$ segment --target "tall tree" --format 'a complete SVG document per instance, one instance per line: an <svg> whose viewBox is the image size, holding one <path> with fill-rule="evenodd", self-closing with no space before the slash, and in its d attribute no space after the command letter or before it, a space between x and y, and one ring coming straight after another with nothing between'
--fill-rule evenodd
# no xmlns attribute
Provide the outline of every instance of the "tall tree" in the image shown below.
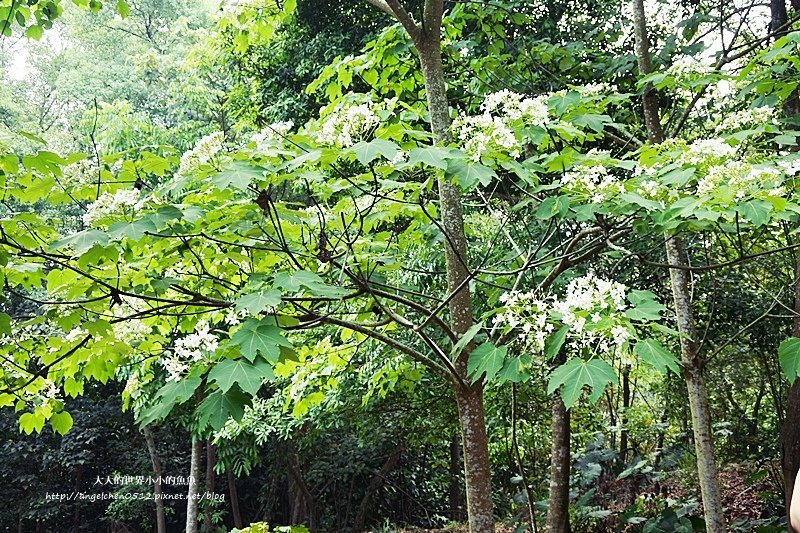
<svg viewBox="0 0 800 533"><path fill-rule="evenodd" d="M483 382L479 380L473 383L468 381L467 363L472 347L470 344L456 362L452 382L459 412L465 470L466 496L470 533L494 532L494 523L490 468L483 399ZM425 0L421 24L416 22L398 0L367 0L374 6L397 19L409 35L418 53L426 91L426 96L431 128L439 142L446 144L451 140L449 107L441 51L441 38L444 0ZM459 189L443 176L438 179L440 215L445 244L448 295L447 299L452 330L459 337L465 335L473 324L473 307L469 285L470 277L468 264L469 260Z"/></svg>
<svg viewBox="0 0 800 533"><path fill-rule="evenodd" d="M723 533L726 529L721 499L717 467L715 457L707 393L704 380L705 361L700 350L699 338L694 319L689 278L690 274L680 236L667 233L666 238L666 254L669 265L674 307L679 331L681 335L680 341L683 376L687 386L691 414L698 473L704 508L707 531L714 533ZM651 55L644 4L643 0L633 0L633 18L638 68L642 76L652 73ZM646 84L642 98L645 122L649 142L655 145L664 142L665 137L661 124L659 104L655 91L651 85Z"/></svg>

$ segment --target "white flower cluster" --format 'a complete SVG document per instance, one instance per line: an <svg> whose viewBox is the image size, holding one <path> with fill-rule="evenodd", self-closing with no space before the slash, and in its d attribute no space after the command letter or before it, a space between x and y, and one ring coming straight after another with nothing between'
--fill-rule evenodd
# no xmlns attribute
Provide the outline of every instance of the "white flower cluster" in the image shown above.
<svg viewBox="0 0 800 533"><path fill-rule="evenodd" d="M460 115L455 121L453 125L463 149L475 162L479 162L485 154L494 151L504 152L514 159L520 156L522 145L513 130L512 122L521 120L527 124L541 125L547 123L548 117L547 95L543 95L535 98L530 98L508 90L502 90L486 96L481 106L482 114L475 116Z"/></svg>
<svg viewBox="0 0 800 533"><path fill-rule="evenodd" d="M121 214L130 209L140 208L139 199L139 191L132 189L121 189L113 193L105 192L98 197L96 201L90 204L82 217L84 224L91 225L108 216Z"/></svg>
<svg viewBox="0 0 800 533"><path fill-rule="evenodd" d="M751 109L742 110L725 117L716 128L716 133L726 133L740 130L764 124L778 124L775 107L764 106Z"/></svg>
<svg viewBox="0 0 800 533"><path fill-rule="evenodd" d="M494 324L506 326L510 329L520 328L518 337L535 351L540 352L544 350L545 342L548 336L554 329L554 324L550 320L551 306L547 301L539 299L534 292L521 293L517 292L510 292L502 294L500 300L504 305L504 311L493 318Z"/></svg>
<svg viewBox="0 0 800 533"><path fill-rule="evenodd" d="M481 110L484 113L492 114L512 120L524 119L528 122L536 124L542 124L547 122L548 115L547 96L543 95L533 98L528 98L521 94L505 89L487 95L481 105Z"/></svg>
<svg viewBox="0 0 800 533"><path fill-rule="evenodd" d="M755 166L745 162L737 161L731 161L724 164L710 167L706 175L697 184L697 195L707 195L712 193L720 186L727 185L733 194L736 202L740 202L751 197L770 196L784 196L785 190L781 185L781 173L777 168L765 166Z"/></svg>
<svg viewBox="0 0 800 533"><path fill-rule="evenodd" d="M98 168L95 160L91 158L85 158L70 164L63 168L63 175L66 182L73 184L85 184L96 183L98 179Z"/></svg>
<svg viewBox="0 0 800 533"><path fill-rule="evenodd" d="M504 294L500 299L504 304L504 311L494 317L494 322L509 329L520 329L518 337L530 347L540 353L544 348L546 339L557 326L557 321L568 327L568 345L570 350L579 351L584 348L597 349L604 352L622 349L632 337L629 321L625 316L627 287L620 283L600 278L590 273L585 276L574 279L569 283L563 299L541 300L533 292L525 293L513 292Z"/></svg>
<svg viewBox="0 0 800 533"><path fill-rule="evenodd" d="M800 172L800 159L794 159L790 160L781 160L776 163L787 176L792 177L797 176Z"/></svg>
<svg viewBox="0 0 800 533"><path fill-rule="evenodd" d="M189 370L191 363L200 361L206 356L215 352L218 346L218 338L210 332L209 324L204 320L197 323L195 332L179 339L174 342L173 351L165 353L165 358L160 361L168 373L167 381L179 381L185 372Z"/></svg>
<svg viewBox="0 0 800 533"><path fill-rule="evenodd" d="M180 161L180 165L176 175L181 176L185 176L195 171L202 165L210 163L215 156L222 150L224 141L224 133L219 131L207 135L198 140L193 149L189 150L182 155Z"/></svg>
<svg viewBox="0 0 800 533"><path fill-rule="evenodd" d="M596 83L591 83L579 86L575 86L574 89L583 97L596 97L605 95L618 93L619 91L616 85L603 82Z"/></svg>
<svg viewBox="0 0 800 533"><path fill-rule="evenodd" d="M115 337L118 341L128 345L130 345L140 340L151 332L152 328L140 320L136 319L131 319L116 323L112 327Z"/></svg>
<svg viewBox="0 0 800 533"><path fill-rule="evenodd" d="M565 173L561 180L562 187L574 193L586 195L593 203L598 203L625 192L624 186L617 177L611 174L605 166L597 164L590 165L580 165L575 167L570 171Z"/></svg>
<svg viewBox="0 0 800 533"><path fill-rule="evenodd" d="M708 75L714 71L713 66L703 62L699 57L686 55L677 58L667 70L667 73L682 81L694 79Z"/></svg>
<svg viewBox="0 0 800 533"><path fill-rule="evenodd" d="M623 284L610 280L599 278L590 273L585 276L574 279L568 284L564 299L555 302L554 309L561 318L562 323L569 326L570 347L577 351L585 347L596 347L607 353L612 347L620 350L631 337L631 332L622 324L628 322L623 313L626 307L626 288Z"/></svg>
<svg viewBox="0 0 800 533"><path fill-rule="evenodd" d="M281 141L283 137L287 136L294 126L293 121L287 121L283 122L277 122L270 125L258 132L253 134L251 138L251 142L255 143L255 152L260 153L264 153Z"/></svg>
<svg viewBox="0 0 800 533"><path fill-rule="evenodd" d="M696 165L706 164L730 157L735 153L736 149L719 138L713 138L709 139L702 139L694 141L678 158L678 162L683 164Z"/></svg>
<svg viewBox="0 0 800 533"><path fill-rule="evenodd" d="M241 323L241 321L249 317L250 315L249 311L245 309L238 311L235 308L231 307L226 314L224 319L224 323L230 326L235 326Z"/></svg>
<svg viewBox="0 0 800 533"><path fill-rule="evenodd" d="M348 100L343 100L336 105L331 113L321 119L322 125L316 136L318 142L325 145L340 147L349 147L369 136L380 123L377 111L380 104L368 103L359 103Z"/></svg>

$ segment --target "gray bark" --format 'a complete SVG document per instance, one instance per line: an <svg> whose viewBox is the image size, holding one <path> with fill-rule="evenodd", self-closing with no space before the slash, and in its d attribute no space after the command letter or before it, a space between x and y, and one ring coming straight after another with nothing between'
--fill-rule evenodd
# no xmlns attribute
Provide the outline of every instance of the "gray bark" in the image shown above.
<svg viewBox="0 0 800 533"><path fill-rule="evenodd" d="M687 387L697 462L698 475L703 502L706 526L708 533L724 533L726 529L724 513L721 502L717 467L715 459L708 403L708 397L703 378L704 360L700 351L693 313L688 273L680 238L673 235L666 235L666 248L667 261L671 265L670 276L678 328L682 335L680 344L684 378ZM637 60L640 73L644 75L652 71L646 21L643 0L633 0L634 26ZM661 126L658 99L652 88L648 84L643 93L643 106L649 143L658 144L664 141L664 134Z"/></svg>
<svg viewBox="0 0 800 533"><path fill-rule="evenodd" d="M199 438L192 437L192 447L189 478L189 484L187 494L187 504L186 533L198 533L198 513L200 493L199 494L201 467L202 442Z"/></svg>
<svg viewBox="0 0 800 533"><path fill-rule="evenodd" d="M570 450L570 416L558 391L553 396L551 426L551 458L548 513L547 518L547 533L569 533L569 514L568 510L569 502Z"/></svg>
<svg viewBox="0 0 800 533"><path fill-rule="evenodd" d="M157 533L166 533L166 526L164 510L163 490L161 478L163 474L162 466L158 455L154 437L149 426L145 426L143 430L152 466L155 479L154 484L154 495L156 514Z"/></svg>

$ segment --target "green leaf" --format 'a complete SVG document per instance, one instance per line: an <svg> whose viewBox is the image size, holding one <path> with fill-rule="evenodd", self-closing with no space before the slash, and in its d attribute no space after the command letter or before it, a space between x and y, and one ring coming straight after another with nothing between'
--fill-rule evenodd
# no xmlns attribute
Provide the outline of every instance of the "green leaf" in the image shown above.
<svg viewBox="0 0 800 533"><path fill-rule="evenodd" d="M252 315L257 315L266 309L274 307L280 304L281 300L281 294L279 290L272 289L255 292L241 297L235 301L235 309L238 311L246 310Z"/></svg>
<svg viewBox="0 0 800 533"><path fill-rule="evenodd" d="M127 3L123 0L117 0L116 5L116 10L120 17L124 19L128 17L130 13L130 9Z"/></svg>
<svg viewBox="0 0 800 533"><path fill-rule="evenodd" d="M36 431L37 433L41 432L44 425L44 416L39 413L23 413L19 419L19 424L20 430L26 434L30 434Z"/></svg>
<svg viewBox="0 0 800 533"><path fill-rule="evenodd" d="M470 354L467 364L467 374L472 377L473 382L478 381L484 374L487 381L492 381L503 366L508 350L507 346L495 347L491 342L486 342L475 348Z"/></svg>
<svg viewBox="0 0 800 533"><path fill-rule="evenodd" d="M680 377L680 370L677 357L669 351L658 341L654 339L647 339L637 342L634 349L634 353L643 361L655 368L659 373L666 373L670 370Z"/></svg>
<svg viewBox="0 0 800 533"><path fill-rule="evenodd" d="M472 325L459 339L454 346L451 355L451 360L456 360L466 345L479 333L483 326L483 321Z"/></svg>
<svg viewBox="0 0 800 533"><path fill-rule="evenodd" d="M43 30L42 26L38 25L32 25L26 29L25 34L26 37L36 40L40 40L43 34Z"/></svg>
<svg viewBox="0 0 800 533"><path fill-rule="evenodd" d="M266 362L260 359L252 363L244 359L240 358L238 359L226 359L214 365L209 372L208 379L214 382L219 386L223 393L228 391L233 384L237 384L243 391L248 393L252 396L256 395L264 380L269 380L274 379L272 367Z"/></svg>
<svg viewBox="0 0 800 533"><path fill-rule="evenodd" d="M391 160L396 157L399 149L398 145L391 141L384 139L374 139L368 142L362 141L354 144L351 150L362 165L366 166L381 155L387 160Z"/></svg>
<svg viewBox="0 0 800 533"><path fill-rule="evenodd" d="M563 94L555 94L548 99L548 106L555 111L558 116L563 115L569 107L574 106L580 103L581 98L579 93L575 91L570 91Z"/></svg>
<svg viewBox="0 0 800 533"><path fill-rule="evenodd" d="M205 428L209 425L216 431L220 431L230 417L239 422L243 417L245 406L250 404L250 398L234 385L227 392L215 391L207 396L197 409L198 423L201 429Z"/></svg>
<svg viewBox="0 0 800 533"><path fill-rule="evenodd" d="M448 161L445 175L449 178L454 178L463 190L467 191L472 189L479 183L487 187L496 176L496 174L494 170L478 163L461 160L453 159Z"/></svg>
<svg viewBox="0 0 800 533"><path fill-rule="evenodd" d="M547 359L552 359L557 356L566 339L570 327L565 325L549 336L545 342L544 352Z"/></svg>
<svg viewBox="0 0 800 533"><path fill-rule="evenodd" d="M260 178L264 176L264 169L260 167L255 167L244 161L234 161L228 168L215 175L212 179L212 183L219 189L225 189L231 186L236 189L242 191L246 191L253 179Z"/></svg>
<svg viewBox="0 0 800 533"><path fill-rule="evenodd" d="M440 147L432 146L416 148L410 149L408 161L410 165L415 165L421 163L438 169L446 170L448 166L448 158L450 154L448 150Z"/></svg>
<svg viewBox="0 0 800 533"><path fill-rule="evenodd" d="M756 226L761 226L767 223L769 220L772 209L772 204L764 200L754 199L741 204L737 207L737 211L747 220L754 224Z"/></svg>
<svg viewBox="0 0 800 533"><path fill-rule="evenodd" d="M157 396L161 399L161 403L170 408L176 404L181 404L192 398L195 391L201 384L201 377L189 377L176 382L170 382L165 385L157 392Z"/></svg>
<svg viewBox="0 0 800 533"><path fill-rule="evenodd" d="M259 353L272 363L276 363L280 355L280 346L292 347L291 343L280 334L282 330L271 324L267 319L259 320L249 318L233 336L231 340L232 344L240 346L241 354L251 362L255 360Z"/></svg>
<svg viewBox="0 0 800 533"><path fill-rule="evenodd" d="M779 345L778 352L780 365L784 375L791 384L800 376L800 338L792 337L785 340Z"/></svg>
<svg viewBox="0 0 800 533"><path fill-rule="evenodd" d="M507 382L518 383L522 381L524 376L522 360L517 357L509 357L506 358L502 368L498 374L496 382L501 383L505 383Z"/></svg>
<svg viewBox="0 0 800 533"><path fill-rule="evenodd" d="M579 398L585 386L591 388L590 401L593 403L597 401L608 383L618 383L618 377L613 368L607 362L597 359L592 359L588 361L578 358L574 358L554 370L549 381L547 390L548 394L552 394L560 388L562 398L567 409L571 408Z"/></svg>
<svg viewBox="0 0 800 533"><path fill-rule="evenodd" d="M573 122L579 125L583 125L598 133L603 131L605 124L612 122L612 118L607 115L599 114L587 113L585 114L580 114L574 117Z"/></svg>
<svg viewBox="0 0 800 533"><path fill-rule="evenodd" d="M569 198L565 196L558 196L556 197L548 197L540 204L536 212L536 218L542 220L547 220L555 216L562 218L569 212Z"/></svg>
<svg viewBox="0 0 800 533"><path fill-rule="evenodd" d="M108 234L113 238L117 239L124 236L133 241L138 241L144 236L146 232L155 232L157 229L155 223L149 218L144 218L132 222L120 221L114 223L109 226Z"/></svg>
<svg viewBox="0 0 800 533"><path fill-rule="evenodd" d="M76 233L52 243L49 248L50 251L55 251L71 245L76 253L81 253L91 248L94 244L99 243L103 245L107 244L109 240L108 234L102 231L94 229L88 229Z"/></svg>
<svg viewBox="0 0 800 533"><path fill-rule="evenodd" d="M314 272L301 270L291 273L280 272L274 275L273 287L281 288L291 292L299 291L301 287L305 287L312 294L316 296L336 298L346 294L346 290L326 284L320 276Z"/></svg>
<svg viewBox="0 0 800 533"><path fill-rule="evenodd" d="M661 313L666 309L663 305L657 301L655 294L650 291L633 290L628 293L627 299L634 307L626 310L625 316L632 320L643 322L661 320Z"/></svg>
<svg viewBox="0 0 800 533"><path fill-rule="evenodd" d="M63 410L62 412L56 413L51 416L49 420L50 424L54 431L63 436L73 427L73 420L70 414Z"/></svg>

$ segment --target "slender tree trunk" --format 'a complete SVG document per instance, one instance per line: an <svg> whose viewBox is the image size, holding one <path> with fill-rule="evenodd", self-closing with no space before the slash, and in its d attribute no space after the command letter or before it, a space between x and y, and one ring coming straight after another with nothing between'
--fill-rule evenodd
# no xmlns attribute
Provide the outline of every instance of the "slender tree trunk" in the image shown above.
<svg viewBox="0 0 800 533"><path fill-rule="evenodd" d="M721 502L717 468L714 451L707 392L704 381L704 372L705 362L699 350L690 297L688 271L672 268L670 274L679 332L683 335L680 339L683 370L683 376L687 386L692 423L699 481L704 507L704 513L707 531L711 533L722 533L726 530L724 513ZM680 240L670 236L667 240L667 257L670 264L682 266L686 264Z"/></svg>
<svg viewBox="0 0 800 533"><path fill-rule="evenodd" d="M364 531L365 524L372 499L375 494L383 485L387 476L394 470L402 455L405 446L401 443L395 449L386 460L380 469L375 473L370 482L360 503L354 522L354 528L356 533Z"/></svg>
<svg viewBox="0 0 800 533"><path fill-rule="evenodd" d="M630 373L631 369L630 365L625 365L622 371L623 393L622 392L623 410L620 420L621 424L619 456L620 462L624 466L627 462L628 436L627 426L628 422L627 412L630 405Z"/></svg>
<svg viewBox="0 0 800 533"><path fill-rule="evenodd" d="M158 455L154 437L149 425L145 426L143 432L146 442L154 474L154 493L156 516L157 533L166 533L166 525L164 507L162 479L163 471L159 456Z"/></svg>
<svg viewBox="0 0 800 533"><path fill-rule="evenodd" d="M213 495L215 488L215 476L214 467L216 462L215 447L210 439L206 441L206 463L205 490L207 495ZM212 521L212 515L214 500L208 499L204 501L204 511L203 528L205 532L210 532L213 526Z"/></svg>
<svg viewBox="0 0 800 533"><path fill-rule="evenodd" d="M199 438L192 437L192 448L190 465L189 484L187 494L187 502L186 533L198 533L198 520L199 495L201 467L202 442Z"/></svg>
<svg viewBox="0 0 800 533"><path fill-rule="evenodd" d="M552 438L549 496L547 520L547 533L569 533L569 514L568 510L569 502L570 450L570 415L562 400L560 393L556 392L553 396L551 426Z"/></svg>
<svg viewBox="0 0 800 533"><path fill-rule="evenodd" d="M460 437L458 432L454 432L450 441L450 458L449 479L448 496L450 512L450 519L457 522L463 520L462 509L463 511L461 488L462 485L461 476L462 469L461 464L461 450Z"/></svg>
<svg viewBox="0 0 800 533"><path fill-rule="evenodd" d="M714 452L707 393L703 376L705 362L699 348L692 306L688 271L683 268L686 264L681 241L676 235L666 235L666 254L668 263L675 266L669 269L678 328L682 336L680 341L684 380L687 386L693 428L698 474L703 502L706 526L708 533L724 533L726 528L720 493L718 475ZM646 75L652 71L646 21L643 0L633 0L633 13L637 60L640 73ZM643 104L648 140L653 144L664 142L664 134L660 122L660 113L658 99L652 87L648 85L644 88Z"/></svg>
<svg viewBox="0 0 800 533"><path fill-rule="evenodd" d="M490 465L486 432L482 381L468 386L466 364L472 347L470 345L460 356L455 366L462 382L454 382L455 393L461 426L466 487L466 496L470 533L491 533L495 532L491 487ZM472 301L468 281L469 277L467 248L460 190L442 177L438 181L440 217L445 234L445 257L449 292L454 295L449 302L451 327L457 335L464 335L473 323ZM432 130L439 140L445 142L450 139L450 119L444 74L441 61L440 24L436 24L434 28L423 28L422 36L417 43L425 85Z"/></svg>
<svg viewBox="0 0 800 533"><path fill-rule="evenodd" d="M243 523L239 505L238 491L236 484L236 479L232 471L227 471L227 477L229 492L232 514L235 527L240 529L243 528Z"/></svg>

